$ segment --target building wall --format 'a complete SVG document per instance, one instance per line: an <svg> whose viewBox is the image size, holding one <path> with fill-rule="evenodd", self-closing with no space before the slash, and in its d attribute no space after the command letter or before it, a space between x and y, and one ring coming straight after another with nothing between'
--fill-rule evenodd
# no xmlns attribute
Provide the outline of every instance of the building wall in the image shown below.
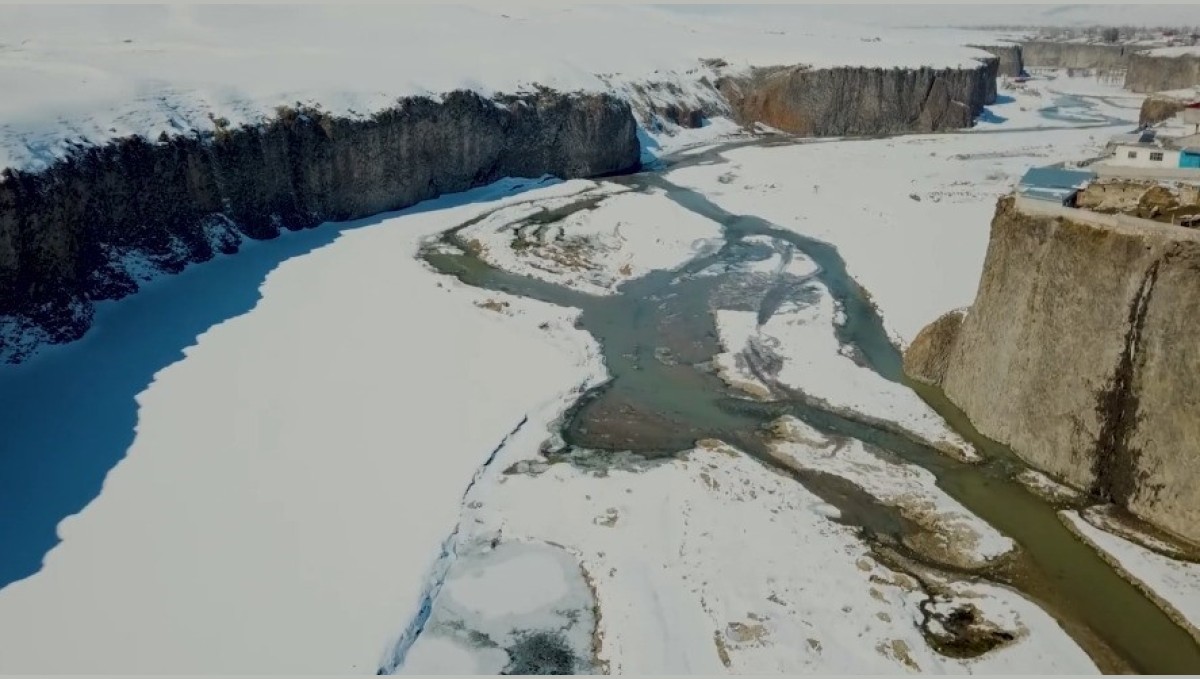
<svg viewBox="0 0 1200 679"><path fill-rule="evenodd" d="M1033 200L1060 205L1065 205L1077 193L1077 189L1067 189L1040 187L1034 186L1022 185L1018 187L1018 196L1025 200Z"/></svg>
<svg viewBox="0 0 1200 679"><path fill-rule="evenodd" d="M1112 166L1118 166L1155 169L1170 168L1178 168L1180 154L1178 150L1158 149L1136 146L1118 145L1112 158L1105 162ZM1162 153L1162 160L1151 160L1151 153ZM1130 157L1131 152L1135 157Z"/></svg>
<svg viewBox="0 0 1200 679"><path fill-rule="evenodd" d="M1107 160L1092 164L1090 168L1101 178L1162 180L1200 181L1200 169L1172 167L1168 168L1157 168L1122 166L1110 164Z"/></svg>

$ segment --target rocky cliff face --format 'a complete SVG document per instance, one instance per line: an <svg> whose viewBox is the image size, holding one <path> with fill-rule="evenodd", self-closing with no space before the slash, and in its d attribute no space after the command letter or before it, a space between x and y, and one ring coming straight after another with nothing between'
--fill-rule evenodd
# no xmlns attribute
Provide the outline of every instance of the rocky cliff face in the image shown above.
<svg viewBox="0 0 1200 679"><path fill-rule="evenodd" d="M308 228L325 221L350 219L402 208L443 193L460 191L508 176L595 176L636 168L639 157L636 124L627 103L608 95L567 95L552 93L488 100L470 92L454 92L439 102L424 98L410 98L366 121L336 118L313 111L285 111L265 125L218 132L205 138L181 137L151 141L132 138L85 150L39 174L4 172L0 184L0 356L18 360L23 350L17 340L33 333L52 343L78 338L90 324L93 301L123 297L138 288L127 266L130 259L169 272L238 248L241 238L270 239L284 229Z"/></svg>
<svg viewBox="0 0 1200 679"><path fill-rule="evenodd" d="M1056 68L1089 69L1108 71L1126 69L1128 56L1132 50L1120 45L1108 45L1043 41L1030 41L1021 44L1022 56L1027 68Z"/></svg>
<svg viewBox="0 0 1200 679"><path fill-rule="evenodd" d="M1135 53L1129 56L1125 84L1125 88L1135 92L1145 93L1188 88L1200 85L1200 56L1161 57L1143 53Z"/></svg>
<svg viewBox="0 0 1200 679"><path fill-rule="evenodd" d="M1020 75L1024 70L1024 64L1021 46L1016 44L1007 44L1003 45L970 45L970 46L987 52L998 58L998 75L1013 77Z"/></svg>
<svg viewBox="0 0 1200 679"><path fill-rule="evenodd" d="M667 83L631 86L624 99L611 94L567 95L551 92L490 100L469 92L450 93L441 101L413 97L367 120L337 118L315 110L286 110L269 123L196 137L118 140L103 147L85 149L43 172L0 174L0 359L17 360L38 343L71 341L90 326L95 301L122 297L138 290L137 270L175 272L192 263L237 250L243 238L270 239L284 229L298 229L395 210L444 193L464 190L507 176L593 176L630 170L638 165L639 147L632 103L648 121L665 120L682 127L700 126L707 115L732 113L746 123L761 122L793 133L817 135L881 134L969 127L984 105L993 101L1000 58L990 57L972 69L774 68L709 83L689 94Z"/></svg>
<svg viewBox="0 0 1200 679"><path fill-rule="evenodd" d="M1151 95L1143 100L1139 113L1139 126L1152 125L1170 118L1185 108L1186 102L1171 97Z"/></svg>
<svg viewBox="0 0 1200 679"><path fill-rule="evenodd" d="M1100 226L1051 217L1025 215L1016 209L1012 197L999 202L977 298L965 317L940 319L920 333L906 353L906 368L914 378L938 384L983 433L1005 443L1036 466L1186 538L1200 541L1200 294L1200 232L1173 226Z"/></svg>
<svg viewBox="0 0 1200 679"><path fill-rule="evenodd" d="M748 76L723 78L717 85L741 122L748 123L760 122L790 133L805 135L863 135L911 132L923 132L968 127L984 105L995 101L996 74L1000 59L989 57L973 68L949 69L891 69L856 67L813 69L803 66L754 69Z"/></svg>

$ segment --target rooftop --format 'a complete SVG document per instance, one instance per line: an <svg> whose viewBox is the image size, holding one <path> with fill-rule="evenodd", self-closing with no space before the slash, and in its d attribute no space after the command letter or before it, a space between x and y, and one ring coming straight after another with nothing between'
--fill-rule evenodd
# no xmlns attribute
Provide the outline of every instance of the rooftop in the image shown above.
<svg viewBox="0 0 1200 679"><path fill-rule="evenodd" d="M1080 188L1096 178L1095 173L1087 170L1075 170L1058 167L1036 167L1028 170L1019 182L1019 187L1046 190L1067 190Z"/></svg>

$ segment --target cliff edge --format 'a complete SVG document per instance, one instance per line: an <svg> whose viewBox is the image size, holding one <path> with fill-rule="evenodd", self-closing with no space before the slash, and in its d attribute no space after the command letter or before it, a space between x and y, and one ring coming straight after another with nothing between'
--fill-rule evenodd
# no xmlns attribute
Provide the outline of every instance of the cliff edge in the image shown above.
<svg viewBox="0 0 1200 679"><path fill-rule="evenodd" d="M985 435L1007 444L1032 464L1187 539L1200 542L1200 254L1200 231L1102 215L1079 220L1021 212L1012 196L999 200L976 300L960 322L948 315L922 330L905 354L905 369L915 379L939 385Z"/></svg>
<svg viewBox="0 0 1200 679"><path fill-rule="evenodd" d="M311 228L325 221L347 220L403 208L444 193L461 191L507 177L587 177L636 169L640 153L635 120L627 102L609 94L564 94L552 92L488 99L470 91L456 91L439 100L411 97L366 119L339 118L314 110L282 110L267 124L224 129L205 136L162 137L155 141L132 137L83 150L39 173L5 171L0 177L0 357L16 362L38 345L78 339L90 325L95 301L120 298L139 289L135 268L175 273L191 263L236 251L244 238L271 239L285 229Z"/></svg>
<svg viewBox="0 0 1200 679"><path fill-rule="evenodd" d="M1024 72L1025 68L1021 44L1000 44L982 45L978 44L968 46L985 51L999 59L997 74L1003 76L1014 77L1019 76Z"/></svg>

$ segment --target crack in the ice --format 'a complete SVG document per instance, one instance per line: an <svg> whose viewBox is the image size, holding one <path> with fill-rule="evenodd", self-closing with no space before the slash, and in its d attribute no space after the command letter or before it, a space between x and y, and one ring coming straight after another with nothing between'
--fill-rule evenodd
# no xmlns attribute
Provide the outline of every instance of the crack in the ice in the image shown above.
<svg viewBox="0 0 1200 679"><path fill-rule="evenodd" d="M433 606L443 586L450 568L457 555L459 533L462 525L462 509L460 515L453 529L443 542L439 554L431 568L420 601L417 612L390 651L385 656L376 674L381 675L395 674L404 664L408 652L424 630L432 612ZM463 492L461 504L463 509L467 509L467 500L472 490L512 437L517 434L528 421L527 414L499 443L477 469Z"/></svg>

